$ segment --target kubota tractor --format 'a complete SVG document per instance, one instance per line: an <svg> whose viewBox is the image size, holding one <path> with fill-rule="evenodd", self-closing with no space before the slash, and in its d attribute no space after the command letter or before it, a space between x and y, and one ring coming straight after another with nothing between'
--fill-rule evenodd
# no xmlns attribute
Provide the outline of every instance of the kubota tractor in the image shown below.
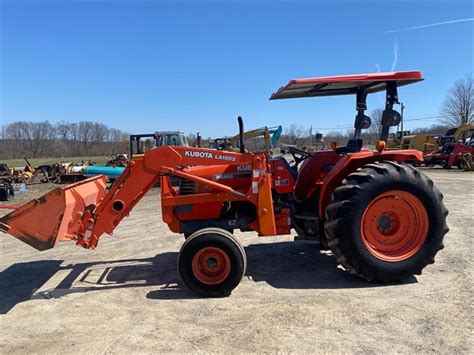
<svg viewBox="0 0 474 355"><path fill-rule="evenodd" d="M173 232L184 234L185 240L178 257L178 269L183 282L193 291L206 296L226 296L238 285L246 270L245 250L233 234L234 230L255 231L262 237L290 234L293 228L301 238L313 239L330 248L340 264L347 270L370 280L394 281L420 274L425 266L434 262L434 257L443 246L443 239L448 230L446 223L447 211L442 202L442 195L427 176L404 162L424 159L417 150L392 151L384 149L390 126L397 126L401 116L392 108L398 101L397 87L423 80L420 71L381 73L292 80L271 96L272 100L288 98L355 94L357 109L354 137L345 146L311 154L291 148L294 161L291 165L282 157L271 158L267 153L244 153L243 124L240 118L240 153L179 146L163 146L155 148L132 160L117 181L106 192L104 176L95 177L67 187L55 189L41 198L29 202L0 219L0 229L40 250L49 249L62 240L75 240L77 245L94 249L103 233L111 234L120 222L159 179L161 184L162 219ZM367 94L386 90L386 106L383 114L381 139L375 152L362 147L361 130L370 127L370 119L365 115ZM180 186L175 188L171 184L171 176L180 177Z"/></svg>

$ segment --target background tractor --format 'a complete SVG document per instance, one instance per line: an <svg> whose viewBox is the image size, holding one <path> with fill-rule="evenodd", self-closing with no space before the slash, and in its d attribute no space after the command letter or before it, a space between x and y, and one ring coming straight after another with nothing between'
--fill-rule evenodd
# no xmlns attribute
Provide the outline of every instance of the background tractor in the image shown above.
<svg viewBox="0 0 474 355"><path fill-rule="evenodd" d="M393 151L384 149L390 127L399 124L400 116L393 106L398 103L397 87L423 80L420 71L380 73L292 80L272 95L271 100L304 97L339 95L356 95L356 113L354 137L345 146L313 153L290 149L295 161L291 165L282 157L271 158L267 152L245 153L243 124L240 117L239 152L167 145L154 148L133 159L108 192L105 188L105 177L98 176L64 188L59 188L18 208L0 219L0 229L40 250L46 250L63 240L75 240L77 245L94 249L103 233L111 234L123 218L127 216L147 191L160 180L161 188L162 219L173 232L184 234L185 240L178 257L178 269L183 282L192 290L203 296L227 296L238 285L246 270L246 252L233 234L233 230L254 231L263 237L290 234L294 228L301 238L316 240L331 249L339 264L347 270L368 280L397 281L421 273L424 267L434 262L434 257L443 246L443 239L448 230L446 223L447 211L442 202L442 195L426 175L403 162L423 160L421 152L414 150ZM367 94L386 90L386 106L383 114L381 136L376 151L365 149L360 138L362 129L370 127L370 118L365 115ZM176 188L171 185L171 176L181 178L181 184Z"/></svg>
<svg viewBox="0 0 474 355"><path fill-rule="evenodd" d="M129 156L132 157L137 154L142 154L148 150L154 148L167 145L176 146L189 146L187 138L183 131L158 131L154 133L142 134L134 134L129 136Z"/></svg>
<svg viewBox="0 0 474 355"><path fill-rule="evenodd" d="M474 154L474 124L467 123L448 130L445 136L439 137L439 144L435 146L436 150L435 150L425 156L424 163L427 166L439 165L446 169L449 169L456 165L460 169L464 169L466 166L466 156Z"/></svg>

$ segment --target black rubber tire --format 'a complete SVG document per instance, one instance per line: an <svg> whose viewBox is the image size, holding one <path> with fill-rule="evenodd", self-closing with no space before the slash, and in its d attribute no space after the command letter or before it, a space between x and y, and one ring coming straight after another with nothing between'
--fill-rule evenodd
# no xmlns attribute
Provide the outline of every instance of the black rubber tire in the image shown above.
<svg viewBox="0 0 474 355"><path fill-rule="evenodd" d="M461 161L460 159L457 165L458 169L464 170L465 168L465 162L462 158Z"/></svg>
<svg viewBox="0 0 474 355"><path fill-rule="evenodd" d="M320 225L319 232L319 242L318 247L319 245L319 250L323 251L327 251L330 250L329 243L329 241L325 233L323 225Z"/></svg>
<svg viewBox="0 0 474 355"><path fill-rule="evenodd" d="M183 233L183 236L186 241L189 238L195 233L199 231L201 230L199 230L193 233ZM227 231L229 233L233 236L233 231L231 230L224 230ZM216 227L206 227L208 228L219 229L220 231L220 228Z"/></svg>
<svg viewBox="0 0 474 355"><path fill-rule="evenodd" d="M6 194L5 199L6 197L5 201L10 201L11 197L12 199L13 194L12 190L9 185L6 190L5 192L5 196Z"/></svg>
<svg viewBox="0 0 474 355"><path fill-rule="evenodd" d="M442 201L443 196L427 176L409 165L387 161L367 165L347 176L340 187L336 188L332 195L332 201L326 208L325 233L329 240L329 245L338 262L345 269L370 281L399 281L407 278L415 274L420 275L425 266L434 263L434 258L438 251L444 248L443 241L444 236L449 230L446 223L448 212ZM428 234L422 247L417 253L407 259L396 262L389 262L378 258L369 252L362 241L360 230L361 219L366 208L372 200L382 193L394 189L407 191L417 197L426 208L429 220Z"/></svg>
<svg viewBox="0 0 474 355"><path fill-rule="evenodd" d="M11 199L14 194L13 192L13 188L9 184L8 182L4 182L4 185L0 191L0 201L8 201Z"/></svg>
<svg viewBox="0 0 474 355"><path fill-rule="evenodd" d="M182 281L189 289L198 294L205 297L225 297L230 295L232 290L236 288L245 274L247 263L245 250L237 239L230 233L224 229L216 228L206 228L193 233L183 244L178 257L178 268ZM231 266L230 273L224 281L218 284L212 285L205 284L199 281L194 275L192 269L192 261L197 252L203 248L211 246L219 248L225 252L229 258Z"/></svg>

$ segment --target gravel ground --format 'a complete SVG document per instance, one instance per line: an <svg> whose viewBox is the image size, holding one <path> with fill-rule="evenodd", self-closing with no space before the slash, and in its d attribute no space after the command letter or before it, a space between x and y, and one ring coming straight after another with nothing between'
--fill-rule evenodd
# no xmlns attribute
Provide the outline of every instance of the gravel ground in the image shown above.
<svg viewBox="0 0 474 355"><path fill-rule="evenodd" d="M450 231L445 239L445 249L438 254L436 263L426 268L422 276L415 277L402 284L388 285L365 282L340 269L331 254L319 252L313 243L293 242L293 237L260 238L254 233L237 233L247 252L248 270L240 285L227 299L202 299L187 291L180 282L176 267L177 253L183 241L182 236L172 234L161 221L159 189L149 192L117 229L115 235L103 237L97 249L92 251L75 247L72 243L63 243L54 249L40 253L15 239L0 235L0 353L211 352L329 352L348 353L410 352L473 353L473 296L472 201L474 197L474 175L470 172L435 170L425 170L443 193L450 213L448 220ZM45 192L51 185L35 185L21 200L28 200Z"/></svg>

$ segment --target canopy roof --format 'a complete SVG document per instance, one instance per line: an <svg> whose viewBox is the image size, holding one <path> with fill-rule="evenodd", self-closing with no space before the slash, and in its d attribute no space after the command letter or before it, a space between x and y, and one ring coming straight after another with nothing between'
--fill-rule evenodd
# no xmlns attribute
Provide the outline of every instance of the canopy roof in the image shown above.
<svg viewBox="0 0 474 355"><path fill-rule="evenodd" d="M346 75L326 77L294 79L289 81L288 84L282 87L270 97L270 100L279 99L308 97L356 94L358 88L367 88L369 93L379 92L385 90L387 81L397 81L397 86L408 85L423 80L421 71L402 71L400 72L372 73L366 74Z"/></svg>

